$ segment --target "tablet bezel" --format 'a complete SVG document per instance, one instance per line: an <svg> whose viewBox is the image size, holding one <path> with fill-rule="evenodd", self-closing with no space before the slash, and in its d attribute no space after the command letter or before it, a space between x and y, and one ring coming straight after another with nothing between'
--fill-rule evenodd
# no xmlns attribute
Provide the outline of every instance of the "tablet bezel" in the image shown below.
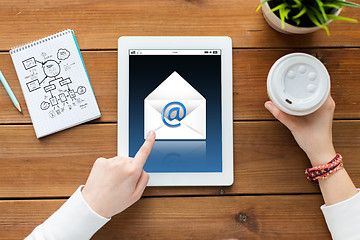
<svg viewBox="0 0 360 240"><path fill-rule="evenodd" d="M118 156L129 156L129 49L172 49L176 50L185 49L221 49L221 92L222 132L222 172L176 173L149 173L150 179L147 186L228 186L233 184L233 130L232 85L232 41L230 37L129 37L127 36L118 38Z"/></svg>

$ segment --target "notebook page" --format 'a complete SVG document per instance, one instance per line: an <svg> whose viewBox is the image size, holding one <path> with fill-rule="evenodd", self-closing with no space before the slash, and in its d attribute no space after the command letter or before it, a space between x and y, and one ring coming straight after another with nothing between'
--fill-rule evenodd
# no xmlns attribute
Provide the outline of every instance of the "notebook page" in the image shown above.
<svg viewBox="0 0 360 240"><path fill-rule="evenodd" d="M94 119L100 117L100 113L78 46L74 35L71 30L67 30L11 50L10 52L20 83L36 134L38 138Z"/></svg>

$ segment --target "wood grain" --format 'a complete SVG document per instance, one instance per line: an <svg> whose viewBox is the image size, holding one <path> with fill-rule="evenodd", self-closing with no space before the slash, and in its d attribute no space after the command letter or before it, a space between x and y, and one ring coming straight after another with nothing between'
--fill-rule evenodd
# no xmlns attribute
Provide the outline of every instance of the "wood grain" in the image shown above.
<svg viewBox="0 0 360 240"><path fill-rule="evenodd" d="M304 233L308 234L306 239L331 239L321 212L319 208L322 203L322 199L320 195L298 196L242 196L232 197L224 196L220 197L164 198L148 198L142 199L124 212L112 218L92 239L154 239L158 240L167 239L180 240L195 239L289 239L304 239ZM0 230L1 234L0 239L22 239L27 235L39 224L43 221L65 201L61 200L36 200L34 201L0 201ZM247 217L245 224L239 220L239 213ZM19 230L14 232L13 225Z"/></svg>
<svg viewBox="0 0 360 240"><path fill-rule="evenodd" d="M286 54L294 52L304 52L318 57L325 65L330 75L331 81L331 93L337 105L334 118L339 119L358 119L360 116L360 100L357 95L360 89L360 51L357 49L307 49L271 50L273 49L263 50L258 49L256 50L238 50L234 51L233 70L233 102L234 120L274 119L264 108L264 102L268 100L266 85L267 76L271 67L276 60Z"/></svg>
<svg viewBox="0 0 360 240"><path fill-rule="evenodd" d="M293 46L304 47L347 46L358 47L360 42L360 25L338 21L330 24L331 37L327 37L325 31L319 31L315 33L306 35L284 35L273 30L265 21L261 12L255 11L259 3L258 0L247 1L227 0L175 0L171 1L165 0L155 0L151 1L143 0L132 1L128 0L119 1L115 0L76 0L50 1L41 0L35 1L19 0L15 1L3 0L0 12L0 50L8 50L14 46L38 39L68 28L74 29L80 45L82 49L117 49L117 39L121 36L164 36L230 36L233 40L233 44L235 48L250 47L288 47ZM360 10L348 8L340 15L360 19Z"/></svg>
<svg viewBox="0 0 360 240"><path fill-rule="evenodd" d="M260 1L214 0L136 0L71 0L53 1L3 0L0 10L0 67L20 102L25 113L19 114L12 104L4 89L0 85L0 198L10 200L0 200L0 239L22 239L56 210L65 200L61 199L45 200L25 200L29 198L57 198L70 196L80 184L84 184L95 159L101 156L109 158L116 155L117 133L117 39L121 36L229 36L233 39L234 150L235 183L230 187L154 187L146 189L144 198L121 214L117 216L95 235L94 239L287 239L304 239L303 233L308 232L307 239L331 239L319 207L323 202L317 186L306 181L303 170L310 166L305 154L299 149L288 130L278 122L272 121L273 117L264 109L263 104L267 99L266 78L271 65L284 54L297 51L310 53L319 57L329 70L332 80L332 94L337 104L335 118L340 120L334 122L334 143L337 150L343 155L346 168L356 185L360 186L360 166L357 159L360 154L360 120L360 102L358 95L360 88L360 25L339 21L330 24L331 37L327 37L324 31L303 35L284 35L271 29L260 12L254 12ZM35 136L29 115L8 50L14 46L38 39L69 28L75 31L102 115L100 119L38 140ZM347 8L342 12L342 16L360 19L360 10ZM239 221L239 213L248 218L246 224ZM281 194L276 196L267 194Z"/></svg>
<svg viewBox="0 0 360 240"><path fill-rule="evenodd" d="M279 50L261 49L235 49L233 59L233 94L234 120L249 120L274 119L263 107L264 102L268 99L266 88L266 80L268 72L275 61L282 56L288 53L299 51L295 49ZM360 119L360 100L358 96L360 89L360 49L313 49L311 50L298 50L318 56L325 64L331 76L332 86L332 94L337 104L335 115L336 119ZM99 106L103 116L94 122L117 122L117 53L112 51L108 52L99 51L93 52L84 51L83 54L84 59ZM30 119L16 73L9 54L0 53L1 70L7 79L19 101L24 111L22 116L14 107L4 88L0 86L0 124L13 123L31 123Z"/></svg>
<svg viewBox="0 0 360 240"><path fill-rule="evenodd" d="M116 155L117 138L116 133L116 124L89 124L80 126L44 138L40 140L36 139L32 126L0 126L0 147L1 157L0 180L0 198L55 197L70 196L80 184L84 184L94 161L101 156L108 158ZM216 195L255 194L318 193L317 186L308 182L304 175L304 169L310 166L307 158L294 141L289 131L278 122L239 122L234 124L234 163L235 181L231 187L150 187L145 192L146 196ZM344 156L345 166L356 184L360 186L360 167L358 163L360 152L360 121L336 121L334 127L334 138L336 150Z"/></svg>

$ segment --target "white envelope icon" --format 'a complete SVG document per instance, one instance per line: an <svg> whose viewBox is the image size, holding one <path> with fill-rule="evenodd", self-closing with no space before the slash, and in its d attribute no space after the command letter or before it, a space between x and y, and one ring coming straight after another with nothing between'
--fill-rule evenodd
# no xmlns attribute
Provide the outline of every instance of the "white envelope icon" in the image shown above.
<svg viewBox="0 0 360 240"><path fill-rule="evenodd" d="M156 139L206 139L206 99L175 71L144 99L144 138L146 138L148 132L152 130L156 132Z"/></svg>

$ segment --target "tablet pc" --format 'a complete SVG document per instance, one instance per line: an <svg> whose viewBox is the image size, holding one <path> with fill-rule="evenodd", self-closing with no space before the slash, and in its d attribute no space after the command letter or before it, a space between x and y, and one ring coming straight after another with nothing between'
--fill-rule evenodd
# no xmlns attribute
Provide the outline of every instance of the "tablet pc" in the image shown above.
<svg viewBox="0 0 360 240"><path fill-rule="evenodd" d="M154 130L156 134L156 141L143 169L150 174L149 186L225 186L233 184L233 128L232 105L232 40L228 37L120 37L118 41L118 155L134 157L136 153L143 143L148 131Z"/></svg>

